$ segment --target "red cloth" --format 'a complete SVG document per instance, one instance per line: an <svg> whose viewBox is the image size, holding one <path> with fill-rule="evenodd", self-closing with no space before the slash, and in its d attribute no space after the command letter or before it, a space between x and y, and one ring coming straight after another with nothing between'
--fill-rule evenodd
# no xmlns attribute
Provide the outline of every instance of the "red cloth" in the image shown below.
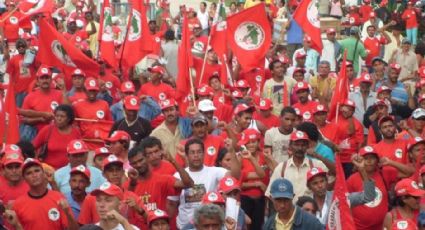
<svg viewBox="0 0 425 230"><path fill-rule="evenodd" d="M370 13L373 12L373 7L370 5L364 5L364 4L359 7L359 13L361 17L361 20L363 23L369 20L370 16Z"/></svg>
<svg viewBox="0 0 425 230"><path fill-rule="evenodd" d="M401 139L396 139L392 142L387 142L384 140L382 140L375 145L374 144L374 148L380 156L381 157L386 157L389 159L402 164L408 164L407 142L405 140ZM387 170L389 171L393 171L397 172L396 168L390 166L386 166Z"/></svg>
<svg viewBox="0 0 425 230"><path fill-rule="evenodd" d="M68 100L72 103L83 100L87 99L87 96L85 92L75 92L74 95L68 97Z"/></svg>
<svg viewBox="0 0 425 230"><path fill-rule="evenodd" d="M348 99L349 85L349 81L348 77L346 73L346 65L347 51L345 51L343 57L342 66L339 73L339 77L337 79L334 91L334 93L329 106L328 120L332 120L336 117L337 111L342 103L344 103L344 101Z"/></svg>
<svg viewBox="0 0 425 230"><path fill-rule="evenodd" d="M0 188L1 186L0 193L0 200L4 205L8 205L10 201L11 203L14 201L19 197L26 194L29 190L29 187L27 183L23 180L16 186L10 186L10 185L6 179L2 176L0 176Z"/></svg>
<svg viewBox="0 0 425 230"><path fill-rule="evenodd" d="M144 95L151 96L155 101L159 103L162 100L168 99L175 98L175 89L169 85L165 83L161 83L158 85L153 85L151 82L147 82L141 86L138 96Z"/></svg>
<svg viewBox="0 0 425 230"><path fill-rule="evenodd" d="M109 109L108 103L102 100L97 100L94 102L90 102L87 100L77 102L73 105L75 113L76 118L95 120L112 121L112 116ZM99 134L94 126L93 127L94 122L86 122L80 121L79 125L83 138L92 139L96 139L100 138Z"/></svg>
<svg viewBox="0 0 425 230"><path fill-rule="evenodd" d="M417 20L417 16L415 10L413 9L407 9L403 12L402 17L402 18L406 23L406 29L408 29L417 28L418 26Z"/></svg>
<svg viewBox="0 0 425 230"><path fill-rule="evenodd" d="M19 29L19 20L22 15L19 11L16 11L9 15L9 12L4 12L0 20L1 21L0 26L3 27L4 38L6 38L8 42L15 42L18 38L19 40L19 33L18 35Z"/></svg>
<svg viewBox="0 0 425 230"><path fill-rule="evenodd" d="M316 108L319 103L315 101L308 101L307 103L303 104L299 102L293 105L293 108L298 109L300 112L301 116L302 116L304 121L312 121L313 117L313 115L312 111Z"/></svg>
<svg viewBox="0 0 425 230"><path fill-rule="evenodd" d="M280 121L279 117L273 114L272 114L268 117L263 117L261 114L256 111L255 113L254 111L253 118L254 120L258 120L259 121L266 126L267 129L269 129L273 127L279 127L280 125Z"/></svg>
<svg viewBox="0 0 425 230"><path fill-rule="evenodd" d="M257 96L261 96L261 94L264 84L266 80L271 78L271 74L269 70L268 69L260 68L256 68L249 71L243 72L239 74L239 78L247 81L251 88L251 92Z"/></svg>
<svg viewBox="0 0 425 230"><path fill-rule="evenodd" d="M178 49L178 75L176 81L176 98L179 104L185 100L189 93L193 89L194 85L191 85L190 77L191 77L190 71L190 67L193 67L193 60L191 50L191 45L190 41L191 33L188 27L188 24L186 14L184 14L183 21L182 35L181 42Z"/></svg>
<svg viewBox="0 0 425 230"><path fill-rule="evenodd" d="M15 93L19 93L26 92L30 83L34 80L35 80L35 69L33 65L31 65L28 67L24 67L23 65L24 55L23 55L17 54L19 55L14 56L8 61L6 71L8 73L11 78L11 82L14 87Z"/></svg>
<svg viewBox="0 0 425 230"><path fill-rule="evenodd" d="M366 37L364 41L363 41L365 49L369 51L367 56L365 60L365 64L368 66L371 66L372 64L372 59L380 56L380 53L382 45L388 44L388 42L384 36L382 36L379 38L375 36L376 37L369 38L371 37Z"/></svg>
<svg viewBox="0 0 425 230"><path fill-rule="evenodd" d="M251 173L255 172L255 168L251 161L247 159L243 158L241 164L241 178L240 180L241 184L246 183L250 183L258 181L262 182L266 185L268 185L270 176L269 177L270 172L267 168L265 171L266 174L263 179L248 179L247 177L249 173ZM264 195L264 192L258 187L250 187L252 188L244 189L241 191L241 195L243 195L256 198ZM266 164L265 157L263 153L261 152L257 152L258 156L258 163L261 167L265 168Z"/></svg>
<svg viewBox="0 0 425 230"><path fill-rule="evenodd" d="M16 106L15 99L15 95L14 88L12 84L9 84L7 90L7 94L6 96L4 106L5 104L5 113L8 114L9 118L7 126L7 130L9 130L6 135L6 144L15 144L20 140L18 113Z"/></svg>
<svg viewBox="0 0 425 230"><path fill-rule="evenodd" d="M170 162L163 160L162 159L158 167L150 167L152 168L152 172L156 174L167 175L173 176L176 171L176 170L173 165Z"/></svg>
<svg viewBox="0 0 425 230"><path fill-rule="evenodd" d="M320 21L317 8L315 9L314 1L310 0L303 0L300 4L296 9L293 15L293 18L297 23L303 30L311 39L311 47L316 50L320 54L321 54L323 47L321 36L320 25Z"/></svg>
<svg viewBox="0 0 425 230"><path fill-rule="evenodd" d="M348 145L344 148L342 148L339 154L341 158L341 162L344 163L351 162L352 154L357 153L359 145L363 143L364 136L363 131L363 126L356 118L352 117L354 124L355 132L350 135L347 133L349 124L348 120L341 116L338 117L338 123L335 119L333 122L337 125L337 139L336 144L345 143L342 145Z"/></svg>
<svg viewBox="0 0 425 230"><path fill-rule="evenodd" d="M114 38L116 40L115 34L118 34L122 31L117 27L112 24L112 9L109 1L105 1L102 9L100 17L99 36L100 40L99 49L101 58L110 65L116 68L117 62L115 52ZM118 32L117 29L118 28Z"/></svg>
<svg viewBox="0 0 425 230"><path fill-rule="evenodd" d="M221 66L218 64L210 64L206 61L203 74L202 81L201 78L201 74L203 63L203 59L195 57L193 59L193 66L196 72L195 88L196 87L200 85L198 84L208 84L209 78L210 77L216 73L220 74L221 72Z"/></svg>

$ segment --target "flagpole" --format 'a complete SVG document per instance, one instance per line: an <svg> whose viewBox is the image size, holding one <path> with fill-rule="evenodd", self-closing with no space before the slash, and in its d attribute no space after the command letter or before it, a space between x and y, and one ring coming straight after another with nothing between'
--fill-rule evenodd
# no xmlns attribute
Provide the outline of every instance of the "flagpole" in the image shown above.
<svg viewBox="0 0 425 230"><path fill-rule="evenodd" d="M189 77L191 88L191 93L193 105L196 109L195 94L193 81L192 74L192 69L193 68L189 67Z"/></svg>

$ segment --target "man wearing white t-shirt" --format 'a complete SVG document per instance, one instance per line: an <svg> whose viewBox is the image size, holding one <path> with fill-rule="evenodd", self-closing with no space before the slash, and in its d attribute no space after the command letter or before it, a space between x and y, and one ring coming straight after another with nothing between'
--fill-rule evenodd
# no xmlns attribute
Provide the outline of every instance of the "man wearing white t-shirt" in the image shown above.
<svg viewBox="0 0 425 230"><path fill-rule="evenodd" d="M202 30L205 31L209 28L208 22L209 20L209 15L207 9L206 11L207 6L206 2L201 2L200 4L200 8L198 12L197 13L197 17L201 24Z"/></svg>
<svg viewBox="0 0 425 230"><path fill-rule="evenodd" d="M179 201L177 221L177 228L182 229L185 225L189 224L194 214L195 209L200 206L203 195L207 193L207 192L216 191L220 180L227 175L239 176L240 167L235 166L238 164L232 164L231 172L226 169L219 167L209 167L204 165L204 145L202 141L194 138L187 141L185 145L185 155L189 166L185 169L188 173L194 182L194 187L183 189L179 197L169 197L170 200ZM236 161L236 156L233 155L232 163ZM179 174L175 174L175 178L179 178Z"/></svg>

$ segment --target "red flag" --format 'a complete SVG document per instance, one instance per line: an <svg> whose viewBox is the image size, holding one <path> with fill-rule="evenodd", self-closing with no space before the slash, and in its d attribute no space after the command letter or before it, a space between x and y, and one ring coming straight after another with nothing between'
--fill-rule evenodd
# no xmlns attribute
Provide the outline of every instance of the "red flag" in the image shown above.
<svg viewBox="0 0 425 230"><path fill-rule="evenodd" d="M6 140L6 144L15 144L19 141L20 137L19 130L19 125L18 114L15 101L15 96L13 84L9 84L7 89L7 93L4 105L5 105L5 112L6 118L8 121L6 127L7 132L5 132Z"/></svg>
<svg viewBox="0 0 425 230"><path fill-rule="evenodd" d="M190 35L190 31L188 25L187 17L185 14L183 20L182 37L181 42L178 51L178 75L176 81L176 98L180 103L189 95L193 88L190 79L191 75L190 74L190 69L193 65L193 59L191 51Z"/></svg>
<svg viewBox="0 0 425 230"><path fill-rule="evenodd" d="M67 40L51 25L43 18L41 18L39 23L40 29L39 51L37 55L41 63L48 65L53 66L67 70L78 68L82 69L86 74L93 76L98 76L100 67L99 67L98 63L86 56L80 49L76 48L74 44Z"/></svg>
<svg viewBox="0 0 425 230"><path fill-rule="evenodd" d="M293 15L294 19L306 34L310 36L312 40L312 48L316 50L320 54L323 48L321 36L320 25L320 20L317 7L315 4L315 1L309 0L303 0L300 4L296 9Z"/></svg>
<svg viewBox="0 0 425 230"><path fill-rule="evenodd" d="M226 15L224 3L222 0L218 4L216 14L214 18L212 27L210 35L210 45L212 48L216 53L219 58L223 57L223 55L227 54L227 43L222 41L226 41L227 37L226 32L227 25L226 20Z"/></svg>
<svg viewBox="0 0 425 230"><path fill-rule="evenodd" d="M345 51L344 54L339 75L336 82L336 86L335 87L333 96L331 100L328 116L329 121L333 120L336 116L339 105L345 101L348 97L349 88L349 84L348 78L346 74L346 61L347 51Z"/></svg>
<svg viewBox="0 0 425 230"><path fill-rule="evenodd" d="M326 230L356 230L355 225L352 217L350 208L347 199L348 190L346 184L344 173L341 165L340 158L337 153L335 157L336 171L336 177L333 196L331 205L329 209L329 213L328 220L326 224Z"/></svg>
<svg viewBox="0 0 425 230"><path fill-rule="evenodd" d="M129 17L127 29L126 38L124 42L123 47L121 58L122 63L124 66L131 67L138 63L142 59L152 50L151 42L151 35L148 26L147 22L147 18L145 6L142 1L133 0L131 13Z"/></svg>
<svg viewBox="0 0 425 230"><path fill-rule="evenodd" d="M103 6L103 7L100 18L100 30L99 28L100 34L99 33L100 43L100 54L101 58L107 62L110 66L116 67L117 62L116 64L115 50L113 33L112 28L112 9L111 9L109 0L105 0Z"/></svg>
<svg viewBox="0 0 425 230"><path fill-rule="evenodd" d="M52 13L55 7L55 3L51 0L22 0L24 1L20 1L18 7L21 12L24 15L21 19L37 14L44 13Z"/></svg>
<svg viewBox="0 0 425 230"><path fill-rule="evenodd" d="M242 11L227 18L227 35L230 47L241 65L243 70L247 71L264 65L265 56L270 47L271 41L271 26L266 14L264 3L262 3Z"/></svg>

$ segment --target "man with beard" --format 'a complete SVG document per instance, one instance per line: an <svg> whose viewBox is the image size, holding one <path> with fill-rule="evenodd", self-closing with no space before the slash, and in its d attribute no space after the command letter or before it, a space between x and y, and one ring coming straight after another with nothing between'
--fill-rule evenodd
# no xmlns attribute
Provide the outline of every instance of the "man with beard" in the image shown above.
<svg viewBox="0 0 425 230"><path fill-rule="evenodd" d="M391 89L391 98L392 103L395 103L401 105L409 105L410 108L413 109L415 108L415 102L413 97L411 94L410 86L403 83L399 80L399 76L402 68L399 64L392 63L394 64L390 64L390 67L388 71L388 78L383 84Z"/></svg>
<svg viewBox="0 0 425 230"><path fill-rule="evenodd" d="M167 99L160 102L160 106L165 118L164 122L152 131L151 135L161 140L161 142L166 152L172 153L173 158L177 152L176 148L180 141L188 137L192 134L192 130L190 125L191 121L187 118L181 117L179 115L177 104L175 100L171 98L172 99Z"/></svg>
<svg viewBox="0 0 425 230"><path fill-rule="evenodd" d="M79 165L71 169L69 183L71 190L70 192L64 194L68 202L73 213L75 219L78 219L80 212L80 207L85 199L87 194L86 189L90 184L90 170L83 165Z"/></svg>

